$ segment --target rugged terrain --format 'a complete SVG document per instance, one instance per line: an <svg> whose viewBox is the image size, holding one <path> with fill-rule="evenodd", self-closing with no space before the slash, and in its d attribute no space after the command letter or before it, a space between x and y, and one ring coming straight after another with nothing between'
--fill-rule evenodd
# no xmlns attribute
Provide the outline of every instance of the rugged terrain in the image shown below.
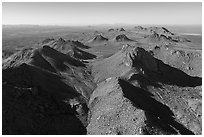
<svg viewBox="0 0 204 137"><path fill-rule="evenodd" d="M73 30L67 34L66 30L61 31L63 37L54 35L37 42L31 46L26 45L9 50L9 47L3 48L2 73L2 128L3 134L43 134L56 135L83 134L96 135L101 134L126 135L130 134L149 135L178 134L185 135L202 134L202 54L199 45L187 37L176 34L163 27L148 27L136 26L132 28L112 28L93 30L87 29ZM54 29L52 33L57 33Z"/></svg>

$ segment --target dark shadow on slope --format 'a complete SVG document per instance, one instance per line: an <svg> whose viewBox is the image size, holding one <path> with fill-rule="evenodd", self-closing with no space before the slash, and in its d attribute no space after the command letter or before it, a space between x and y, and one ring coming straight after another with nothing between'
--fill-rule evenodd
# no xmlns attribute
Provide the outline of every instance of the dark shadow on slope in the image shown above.
<svg viewBox="0 0 204 137"><path fill-rule="evenodd" d="M75 45L73 46L75 46L82 49L89 49L90 47L86 45L85 45L82 43L78 41L70 41L71 42ZM68 41L68 42L69 42L69 41Z"/></svg>
<svg viewBox="0 0 204 137"><path fill-rule="evenodd" d="M63 100L67 98L76 98L82 95L79 93L70 86L66 84L63 78L57 75L33 66L28 65L24 63L20 66L15 68L3 70L3 75L2 76L3 82L5 82L11 85L13 85L13 87L23 87L21 88L37 87L37 91L36 96L44 96L43 98L48 96L52 96L56 103L63 111L64 112L56 116L51 116L47 118L49 124L53 125L53 123L55 123L60 127L56 132L54 131L53 126L47 125L47 127L41 127L46 129L46 131L42 131L41 133L36 132L31 134L86 134L86 129L83 125L79 118L75 116L77 112L73 109L71 109L69 104L66 104ZM25 124L27 119L24 119L25 121L20 121L23 123L17 123L17 125L20 124ZM46 124L47 124L47 123L43 121L38 123L39 125ZM25 132L27 131L19 133L19 134L23 134L28 132ZM63 122L62 125L57 121L59 121ZM21 111L21 108L18 108L19 111ZM33 126L28 124L28 126L32 127ZM64 125L65 125L65 127L61 126ZM7 105L8 101L5 105ZM55 121L51 120L55 119ZM35 124L35 119L34 122Z"/></svg>
<svg viewBox="0 0 204 137"><path fill-rule="evenodd" d="M104 42L108 41L108 38L106 38L100 34L99 34L93 38L92 41L93 42Z"/></svg>
<svg viewBox="0 0 204 137"><path fill-rule="evenodd" d="M39 67L52 72L55 73L56 73L56 71L48 61L44 58L42 56L37 50L35 50L31 58L32 58L31 62L29 63L35 66Z"/></svg>
<svg viewBox="0 0 204 137"><path fill-rule="evenodd" d="M158 83L161 83L171 85L175 85L183 87L192 87L201 86L202 84L202 78L198 77L195 77L191 76L180 70L162 62L161 60L154 58L156 60L157 66L157 71L151 71L147 69L144 68L145 75L139 74L134 74L129 80L131 81L138 80L138 81L143 88L145 89L147 85L153 86L158 88L162 88L160 84ZM135 62L137 63L136 60ZM137 64L136 66L138 66Z"/></svg>
<svg viewBox="0 0 204 137"><path fill-rule="evenodd" d="M84 51L78 48L74 47L73 48L73 52L74 52L73 56L76 58L85 60L92 59L96 58L97 56L90 53Z"/></svg>
<svg viewBox="0 0 204 137"><path fill-rule="evenodd" d="M40 43L45 44L46 44L51 41L52 41L56 40L52 38L47 38L45 39Z"/></svg>
<svg viewBox="0 0 204 137"><path fill-rule="evenodd" d="M87 132L85 127L76 115L74 110L68 105L62 108L60 104L51 96L47 92L42 90L38 88L40 94L36 95L30 95L30 92L28 91L18 89L18 94L20 93L16 99L16 92L17 92L14 86L9 86L9 84L4 84L2 88L2 114L3 112L2 119L2 134L5 135L85 135ZM44 107L46 103L46 109L40 111L39 107L40 108ZM15 116L15 119L10 118Z"/></svg>
<svg viewBox="0 0 204 137"><path fill-rule="evenodd" d="M116 35L115 40L118 42L122 42L133 41L135 41L129 38L124 34L121 34L117 36Z"/></svg>
<svg viewBox="0 0 204 137"><path fill-rule="evenodd" d="M54 64L59 70L64 71L66 70L67 66L64 64L67 63L73 66L80 67L85 67L85 64L84 64L78 60L77 60L73 58L68 55L62 53L48 46L43 46L43 47L40 51L42 54L52 59L52 60Z"/></svg>
<svg viewBox="0 0 204 137"><path fill-rule="evenodd" d="M143 89L148 90L147 87L148 86L153 86L153 87L162 89L163 88L162 85L156 82L152 81L149 79L140 74L134 74L130 77L131 78L127 80L134 83L135 79L141 87Z"/></svg>
<svg viewBox="0 0 204 137"><path fill-rule="evenodd" d="M132 85L128 82L124 80L120 79L119 78L119 83L123 90L124 96L132 101L136 107L138 107L146 112L147 121L150 125L153 124L153 126L159 127L161 130L170 134L175 134L177 129L178 130L180 134L189 135L195 134L193 132L187 129L181 124L175 121L173 112L169 109L169 107L157 101L153 98L150 96L152 96L151 93L147 92L147 91L140 88L136 87ZM175 127L176 130L174 130Z"/></svg>
<svg viewBox="0 0 204 137"><path fill-rule="evenodd" d="M24 63L21 66L14 68L7 69L2 71L2 81L14 86L27 88L32 87L36 87L41 90L38 91L43 91L52 96L60 103L61 103L63 107L63 101L64 99L77 98L82 97L82 93L80 92L88 92L86 88L87 87L83 87L76 82L70 82L69 80L54 73L51 73L40 68L28 65ZM77 91L73 88L71 88L75 86L79 86L84 91ZM83 97L84 102L86 102L86 97ZM73 77L72 73L71 75L70 73L70 77Z"/></svg>
<svg viewBox="0 0 204 137"><path fill-rule="evenodd" d="M190 87L201 86L202 84L202 78L198 77L194 77L190 76L182 71L176 68L172 67L171 66L164 63L160 60L156 59L159 73L148 72L148 76L154 80L158 82L160 82L166 84L175 85L183 87Z"/></svg>
<svg viewBox="0 0 204 137"><path fill-rule="evenodd" d="M7 82L8 83L16 85L16 86L21 85L25 87L31 87L35 86L40 88L45 91L49 92L49 94L55 95L57 99L57 97L62 98L66 98L66 96L70 97L71 98L79 96L80 94L75 91L72 87L68 86L64 80L66 80L64 78L54 73L51 73L47 71L40 68L23 63L23 64L18 67L7 69L2 71L2 80Z"/></svg>

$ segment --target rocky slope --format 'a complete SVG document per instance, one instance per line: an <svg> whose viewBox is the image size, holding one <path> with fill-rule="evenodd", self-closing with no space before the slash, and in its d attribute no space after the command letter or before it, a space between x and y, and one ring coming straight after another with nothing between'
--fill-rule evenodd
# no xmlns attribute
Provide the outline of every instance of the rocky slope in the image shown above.
<svg viewBox="0 0 204 137"><path fill-rule="evenodd" d="M187 41L176 40L176 35L164 28L153 27L145 28L139 26L135 28L141 38L136 40L132 37L128 38L132 33L122 28L117 30L112 29L107 33L114 33L113 37L105 37L94 31L97 35L90 41L91 35L87 40L85 45L81 42L73 40L57 39L50 38L46 39L36 47L23 49L3 60L2 65L2 128L3 134L22 134L26 135L35 134L63 135L74 134L87 134L91 135L108 134L126 135L130 134L147 135L155 135L178 134L183 135L202 134L202 80L201 75L202 71L201 62L202 59L200 51L193 50L182 48L181 44ZM98 48L97 53L103 50L103 43L108 44L104 46L108 50L114 49L114 53L110 54L109 56L100 58L93 53ZM93 46L88 45L90 42Z"/></svg>
<svg viewBox="0 0 204 137"><path fill-rule="evenodd" d="M128 38L125 34L121 34L115 37L115 41L120 42L132 41L132 40Z"/></svg>
<svg viewBox="0 0 204 137"><path fill-rule="evenodd" d="M3 99L3 134L86 134L86 129L85 127L87 124L86 120L88 111L87 104L89 97L95 86L92 81L92 79L84 64L80 61L75 59L68 55L62 53L48 46L43 46L42 48L36 49L27 49L13 55L3 62L3 77L2 75L3 83L3 93L2 91Z"/></svg>
<svg viewBox="0 0 204 137"><path fill-rule="evenodd" d="M171 36L175 34L171 32L167 29L163 27L147 27L147 28L140 26L135 26L134 29L138 32L152 33L150 34L154 33L161 34L168 36Z"/></svg>
<svg viewBox="0 0 204 137"><path fill-rule="evenodd" d="M110 57L94 64L93 67L93 72L94 80L98 83L96 88L92 94L89 101L90 115L90 122L87 128L88 134L201 134L201 120L200 116L201 110L201 106L197 105L194 112L188 108L192 107L187 102L192 99L198 101L197 103L201 101L201 92L200 87L202 83L200 77L192 77L177 69L170 66L155 58L149 53L143 49L130 46L125 46L122 50ZM192 90L193 87L198 87ZM192 118L196 116L196 119Z"/></svg>
<svg viewBox="0 0 204 137"><path fill-rule="evenodd" d="M47 38L49 39L44 40L40 46L49 46L58 51L63 53L68 54L77 59L79 59L83 60L92 59L96 58L96 56L92 54L85 51L83 50L91 48L87 46L78 41L69 40L65 41L65 40L61 38L57 39L58 40Z"/></svg>
<svg viewBox="0 0 204 137"><path fill-rule="evenodd" d="M171 44L167 45L162 45L153 47L152 50L151 50L155 57L163 61L164 63L169 64L169 65L179 69L188 74L192 76L202 76L202 66L198 64L202 64L202 55L201 51L191 50L184 50L178 47Z"/></svg>
<svg viewBox="0 0 204 137"><path fill-rule="evenodd" d="M106 38L100 34L96 36L90 41L93 42L103 42L108 41L108 38Z"/></svg>
<svg viewBox="0 0 204 137"><path fill-rule="evenodd" d="M133 29L138 33L146 34L147 36L147 42L153 43L160 42L158 43L167 42L190 42L190 40L188 40L188 39L178 35L175 35L175 34L171 32L167 29L163 27L149 27L145 28L141 26L137 26Z"/></svg>

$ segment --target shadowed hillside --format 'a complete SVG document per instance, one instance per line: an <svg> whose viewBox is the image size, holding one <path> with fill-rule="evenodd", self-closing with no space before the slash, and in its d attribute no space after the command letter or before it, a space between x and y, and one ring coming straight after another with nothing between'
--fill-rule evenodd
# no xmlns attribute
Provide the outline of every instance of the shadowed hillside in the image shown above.
<svg viewBox="0 0 204 137"><path fill-rule="evenodd" d="M184 37L172 32L166 28L162 27L122 26L108 26L104 27L94 26L90 26L87 28L61 28L61 31L48 28L44 30L51 33L41 32L36 28L28 31L33 31L33 41L38 33L40 38L35 44L18 47L18 42L10 49L3 44L2 79L2 134L7 135L85 135L180 135L197 135L202 134L202 57L201 51L196 44ZM18 36L14 33L10 37Z"/></svg>

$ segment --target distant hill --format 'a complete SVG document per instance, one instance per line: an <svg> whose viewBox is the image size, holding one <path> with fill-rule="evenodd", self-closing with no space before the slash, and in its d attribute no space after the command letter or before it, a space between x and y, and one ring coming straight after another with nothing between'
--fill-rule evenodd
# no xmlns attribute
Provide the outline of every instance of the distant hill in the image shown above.
<svg viewBox="0 0 204 137"><path fill-rule="evenodd" d="M86 60L88 59L92 59L96 58L96 56L92 54L82 50L85 49L91 48L87 46L78 41L69 40L65 41L64 39L60 38L56 40L54 39L49 39L49 38L42 41L42 46L44 45L52 47L54 49L55 49L60 52L71 55L73 57L78 59L82 59Z"/></svg>
<svg viewBox="0 0 204 137"><path fill-rule="evenodd" d="M92 42L101 42L108 41L108 38L106 38L103 36L99 34L100 35L95 36L91 41Z"/></svg>
<svg viewBox="0 0 204 137"><path fill-rule="evenodd" d="M132 41L132 40L128 38L125 34L119 34L121 35L117 35L115 38L115 41L119 42Z"/></svg>

